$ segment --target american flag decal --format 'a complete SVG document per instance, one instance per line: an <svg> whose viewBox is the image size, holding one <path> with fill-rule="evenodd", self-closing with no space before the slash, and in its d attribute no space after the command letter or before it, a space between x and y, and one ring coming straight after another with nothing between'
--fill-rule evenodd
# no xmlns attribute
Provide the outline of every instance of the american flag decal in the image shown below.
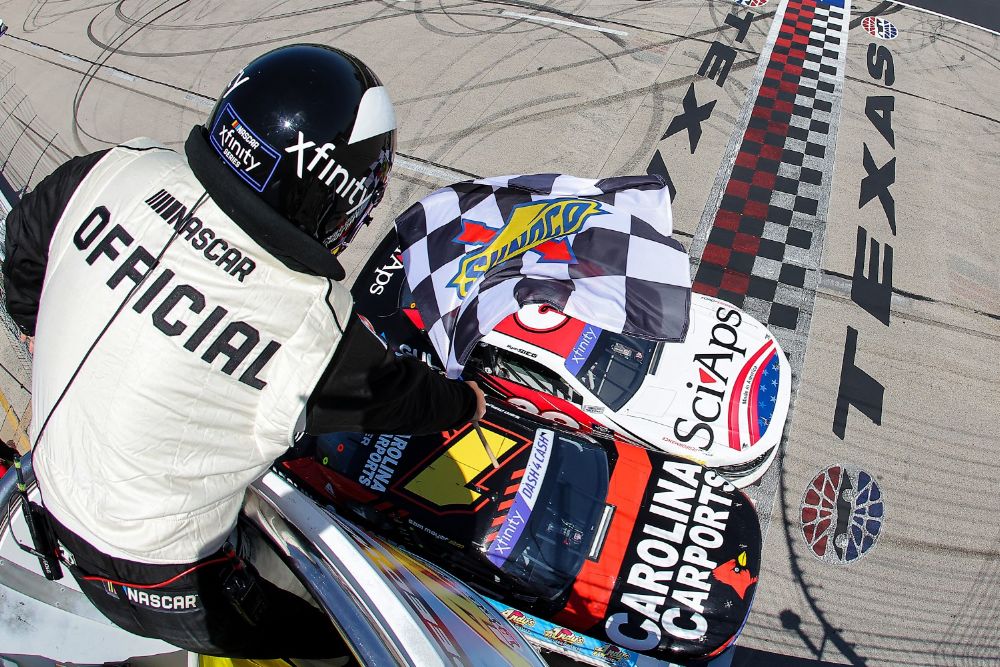
<svg viewBox="0 0 1000 667"><path fill-rule="evenodd" d="M765 433L770 424L777 400L777 393L780 382L780 367L778 355L772 350L770 357L765 361L763 372L759 373L755 379L752 389L752 397L756 397L751 403L756 414L751 416L751 444L756 444Z"/></svg>

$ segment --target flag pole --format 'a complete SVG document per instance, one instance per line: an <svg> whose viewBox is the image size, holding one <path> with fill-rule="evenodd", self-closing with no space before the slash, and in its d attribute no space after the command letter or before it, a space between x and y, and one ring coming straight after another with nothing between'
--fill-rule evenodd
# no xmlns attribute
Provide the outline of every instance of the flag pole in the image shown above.
<svg viewBox="0 0 1000 667"><path fill-rule="evenodd" d="M477 420L471 421L491 461L493 467L496 469L500 468L498 461L487 440L480 426L478 418Z"/></svg>

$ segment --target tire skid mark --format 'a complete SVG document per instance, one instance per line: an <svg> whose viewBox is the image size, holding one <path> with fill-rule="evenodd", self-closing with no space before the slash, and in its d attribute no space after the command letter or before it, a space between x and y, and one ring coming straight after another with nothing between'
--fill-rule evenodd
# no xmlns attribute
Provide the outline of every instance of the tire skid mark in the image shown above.
<svg viewBox="0 0 1000 667"><path fill-rule="evenodd" d="M677 45L686 41L682 36L641 46L627 48L615 53L548 68L540 72L529 72L519 76L510 76L480 84L475 87L480 88L520 81L565 72L599 63L609 58L616 59L627 56L631 56ZM437 98L443 95L449 95L465 91L464 88L457 87L451 89L439 91L415 97L400 99L399 103L417 102ZM738 49L737 51L754 58L754 63L757 55L753 50ZM713 29L711 33L717 33Z"/></svg>
<svg viewBox="0 0 1000 667"><path fill-rule="evenodd" d="M5 39L22 42L35 49L51 51L62 59L78 63L85 63L89 66L107 70L110 75L127 80L138 80L157 85L182 93L206 97L193 90L141 75L121 68L108 66L95 60L73 55L54 47L13 35L6 35ZM42 58L46 62L56 65L53 61Z"/></svg>
<svg viewBox="0 0 1000 667"><path fill-rule="evenodd" d="M936 665L953 665L968 664L968 659L978 659L985 662L996 658L996 639L991 630L995 633L995 628L990 627L989 619L1000 619L1000 597L995 593L1000 587L1000 531L999 529L992 545L992 558L982 563L974 578L971 598L963 605L962 612L954 618L937 646ZM956 656L959 646L963 654Z"/></svg>
<svg viewBox="0 0 1000 667"><path fill-rule="evenodd" d="M724 19L716 21L716 26L691 33L681 33L659 30L632 24L622 24L632 28L639 33L668 36L668 39L633 47L623 48L620 52L613 54L613 57L632 55L661 50L687 42L692 42L710 45L715 41L714 37L718 35L725 26ZM590 65L601 61L597 59L591 59L547 69L546 73L559 72L577 67ZM756 57L757 53L754 49L734 43L733 47L737 52ZM774 17L775 11L754 15L753 22L765 21ZM414 101L445 94L449 94L457 91L450 90L438 92L419 98L412 98L405 101ZM512 80L519 80L526 77L511 77Z"/></svg>
<svg viewBox="0 0 1000 667"><path fill-rule="evenodd" d="M377 0L345 0L345 1L307 9L289 12L283 14L259 16L253 19L247 19L212 23L196 24L178 24L162 25L148 24L141 27L154 31L160 30L171 31L175 30L186 31L200 31L219 28L242 27L249 25L255 25L265 22L299 18L318 13L370 3L380 2ZM125 14L121 9L121 2L116 7L115 15L121 22L135 27L143 22ZM280 2L275 5L285 4Z"/></svg>
<svg viewBox="0 0 1000 667"><path fill-rule="evenodd" d="M55 17L43 24L38 22L39 15L46 6L52 4L50 0L41 0L28 12L22 24L22 30L26 33L31 33L50 26L65 18L74 16L78 14L84 14L94 9L102 9L113 2L105 2L69 10L48 15L46 18ZM29 20L31 25L29 28Z"/></svg>
<svg viewBox="0 0 1000 667"><path fill-rule="evenodd" d="M77 88L72 104L73 138L79 151L87 150L80 138L81 133L91 139L105 144L114 145L117 141L100 138L84 130L80 121L80 108L85 95L96 74L112 56L116 54L118 48L140 33L143 28L138 28L131 34L127 34L129 29L125 28L119 35L121 41L119 45L113 48L109 45L99 57L97 61L88 67ZM179 0L178 2L155 16L153 21L158 20L172 11L187 4L191 0ZM93 28L94 24L103 12L103 10L95 15L87 25L87 33L93 42ZM169 0L163 0L146 14L152 15L169 2Z"/></svg>
<svg viewBox="0 0 1000 667"><path fill-rule="evenodd" d="M433 141L452 141L466 137L474 133L490 133L509 128L529 121L534 122L571 115L583 109L602 108L631 98L642 97L663 91L685 86L703 77L696 74L692 74L615 94L591 99L575 104L539 112L535 114L519 116L503 121L498 120L488 127L471 127L447 134L430 137ZM753 67L758 63L755 57L736 62L730 71L737 71Z"/></svg>
<svg viewBox="0 0 1000 667"><path fill-rule="evenodd" d="M955 106L946 102L935 100L919 94L906 91L897 87L889 87L882 83L873 82L871 79L864 79L846 75L845 80L853 83L862 84L867 84L881 89L892 90L894 94L903 95L941 106L955 111L983 119L990 122L1000 124L1000 118L995 118L981 113Z"/></svg>
<svg viewBox="0 0 1000 667"><path fill-rule="evenodd" d="M426 137L444 122L448 114L444 111L448 106L461 104L465 97L472 94L478 88L473 84L486 78L493 70L503 66L507 58L519 55L535 44L522 46L523 40L519 40L506 50L506 57L487 70L474 72L462 81L455 95L434 96L432 110L425 116L439 119L433 126L422 128L415 128L413 140L405 143L414 147L420 146L426 143ZM483 48L498 35L487 33L477 33L478 39L460 54L456 54L455 62L463 62L473 51ZM446 144L431 149L420 158L427 163L441 167L441 159L452 148ZM407 179L407 183L400 194L403 202L408 202L427 193L423 188L418 187L418 183ZM428 88L436 85L441 81L448 79L451 74L451 65L438 70L437 75L428 82ZM417 12L414 18L423 28L433 33L424 14ZM444 181L434 186L444 185L454 181Z"/></svg>

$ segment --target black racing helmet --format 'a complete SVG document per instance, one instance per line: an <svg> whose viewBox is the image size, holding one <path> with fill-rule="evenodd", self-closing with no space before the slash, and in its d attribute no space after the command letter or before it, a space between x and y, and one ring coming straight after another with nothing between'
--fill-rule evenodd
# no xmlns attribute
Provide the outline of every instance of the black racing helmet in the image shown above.
<svg viewBox="0 0 1000 667"><path fill-rule="evenodd" d="M220 97L207 123L209 142L221 158L274 210L336 255L370 219L371 211L383 197L395 148L395 114L387 92L370 68L351 54L324 45L300 44L278 48L257 58L237 74Z"/></svg>

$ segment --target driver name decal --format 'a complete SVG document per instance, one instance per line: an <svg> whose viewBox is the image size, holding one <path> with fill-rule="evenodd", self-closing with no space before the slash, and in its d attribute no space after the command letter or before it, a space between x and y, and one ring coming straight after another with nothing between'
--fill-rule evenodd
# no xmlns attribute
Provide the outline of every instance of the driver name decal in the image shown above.
<svg viewBox="0 0 1000 667"><path fill-rule="evenodd" d="M526 467L509 511L494 539L487 550L487 558L500 568L510 555L513 548L517 543L531 514L550 459L554 434L551 430L539 429L536 434Z"/></svg>

